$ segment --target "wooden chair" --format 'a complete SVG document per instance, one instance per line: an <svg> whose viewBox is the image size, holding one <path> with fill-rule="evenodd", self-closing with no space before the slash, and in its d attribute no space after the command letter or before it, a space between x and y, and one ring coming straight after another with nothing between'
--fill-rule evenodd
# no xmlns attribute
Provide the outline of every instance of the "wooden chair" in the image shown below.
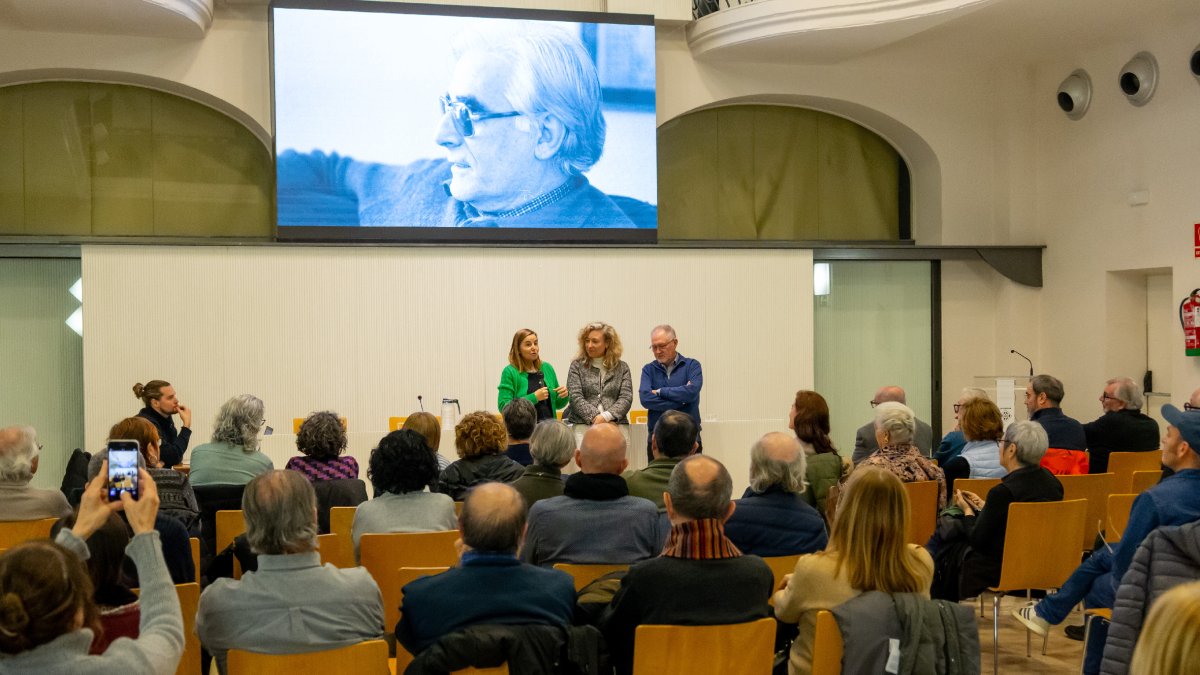
<svg viewBox="0 0 1200 675"><path fill-rule="evenodd" d="M360 539L359 554L360 564L370 572L381 590L384 606L385 628L393 628L399 618L400 588L396 586L396 572L397 568L452 567L458 563L458 555L453 543L461 537L457 529L443 532L364 534Z"/></svg>
<svg viewBox="0 0 1200 675"><path fill-rule="evenodd" d="M422 577L435 575L447 571L450 567L402 567L397 570L393 582L389 588L394 590L395 601L391 604L395 607L396 622L388 623L385 617L385 631L390 633L394 631L396 624L400 619L401 613L399 609L403 603L403 588L409 583ZM405 647L397 642L395 647L396 657L389 660L389 666L395 673L403 673L415 657ZM386 618L387 596L385 591L385 616Z"/></svg>
<svg viewBox="0 0 1200 675"><path fill-rule="evenodd" d="M186 476L190 475L190 463L182 463L180 464L176 464L171 467L173 470Z"/></svg>
<svg viewBox="0 0 1200 675"><path fill-rule="evenodd" d="M242 510L222 510L216 512L216 528L215 553L219 553L232 543L237 536L243 534L246 528ZM235 579L240 579L242 572L240 565L235 555L233 562L233 574Z"/></svg>
<svg viewBox="0 0 1200 675"><path fill-rule="evenodd" d="M0 548L8 549L30 540L49 538L49 533L57 518L46 518L37 520L19 521L0 521Z"/></svg>
<svg viewBox="0 0 1200 675"><path fill-rule="evenodd" d="M1082 547L1082 551L1089 551L1093 548L1097 534L1104 529L1106 518L1108 496L1111 492L1115 474L1110 473L1100 474L1066 475L1057 476L1064 490L1064 500L1087 499L1088 505Z"/></svg>
<svg viewBox="0 0 1200 675"><path fill-rule="evenodd" d="M762 558L770 568L773 574L774 582L773 588L777 590L781 588L783 581L785 575L793 573L797 561L801 555L790 555L786 556L775 556ZM773 606L773 596L769 603Z"/></svg>
<svg viewBox="0 0 1200 675"><path fill-rule="evenodd" d="M1132 475L1131 488L1131 492L1138 494L1145 491L1159 483L1162 477L1162 472L1160 468L1159 470L1148 471L1134 471Z"/></svg>
<svg viewBox="0 0 1200 675"><path fill-rule="evenodd" d="M769 675L772 669L775 622L771 617L745 623L705 626L641 625L636 628L634 650L633 675L694 675L698 673L720 673L724 675Z"/></svg>
<svg viewBox="0 0 1200 675"><path fill-rule="evenodd" d="M953 484L954 489L971 492L986 500L987 495L990 490L1002 481L998 478L961 478L955 480ZM952 495L948 495L948 499L952 499Z"/></svg>
<svg viewBox="0 0 1200 675"><path fill-rule="evenodd" d="M293 434L297 435L302 424L306 418L304 417L293 418ZM346 417L338 417L344 430L348 430L348 423Z"/></svg>
<svg viewBox="0 0 1200 675"><path fill-rule="evenodd" d="M1138 495L1130 493L1109 494L1107 505L1107 522L1105 530L1105 540L1111 544L1119 541L1128 522L1133 502Z"/></svg>
<svg viewBox="0 0 1200 675"><path fill-rule="evenodd" d="M338 536L331 533L317 536L317 542L320 559L322 564L331 564L341 569L347 569L355 566L353 558L352 552L344 552L341 548Z"/></svg>
<svg viewBox="0 0 1200 675"><path fill-rule="evenodd" d="M200 577L201 570L200 563L200 540L196 537L190 537L189 541L191 557L194 565L195 580L198 581Z"/></svg>
<svg viewBox="0 0 1200 675"><path fill-rule="evenodd" d="M1008 516L1000 579L999 583L988 591L993 593L993 650L994 672L998 673L999 606L1003 594L1014 591L1025 590L1027 599L1031 589L1058 589L1080 562L1080 543L1085 528L1088 504L1084 499L1057 502L1018 502L1010 505ZM1027 630L1027 656L1030 656L1030 634ZM1047 644L1043 640L1043 654Z"/></svg>
<svg viewBox="0 0 1200 675"><path fill-rule="evenodd" d="M181 609L184 627L184 650L179 664L176 671L176 675L201 675L201 647L195 631L195 623L200 593L199 583L187 583L175 585ZM193 538L193 551L197 550L198 540Z"/></svg>
<svg viewBox="0 0 1200 675"><path fill-rule="evenodd" d="M629 411L629 418L630 424L648 424L648 411L643 409Z"/></svg>
<svg viewBox="0 0 1200 675"><path fill-rule="evenodd" d="M935 481L921 481L915 482L903 483L909 495L910 509L907 530L907 541L922 546L926 544L935 530L939 492L939 483Z"/></svg>
<svg viewBox="0 0 1200 675"><path fill-rule="evenodd" d="M462 511L464 503L464 501L454 501L454 508L456 516L457 517L461 516Z"/></svg>
<svg viewBox="0 0 1200 675"><path fill-rule="evenodd" d="M817 611L812 658L812 675L840 675L842 671L842 661L844 645L840 631L835 618L831 611L825 610Z"/></svg>
<svg viewBox="0 0 1200 675"><path fill-rule="evenodd" d="M1133 492L1132 487L1133 472L1140 471L1161 470L1161 454L1157 451L1148 451L1144 452L1114 452L1109 455L1108 471L1115 474L1113 493L1126 493Z"/></svg>
<svg viewBox="0 0 1200 675"><path fill-rule="evenodd" d="M380 638L341 648L307 653L279 655L275 654L262 654L233 649L228 652L228 675L292 675L311 672L323 675L385 675L389 672L387 654L387 643Z"/></svg>
<svg viewBox="0 0 1200 675"><path fill-rule="evenodd" d="M350 567L358 563L355 559L352 535L352 524L357 511L357 507L334 506L330 508L330 533L336 536L336 545L339 549L338 555L341 559L350 561Z"/></svg>
<svg viewBox="0 0 1200 675"><path fill-rule="evenodd" d="M465 669L453 671L451 675L509 675L510 673L507 663L494 667L479 668L471 667Z"/></svg>
<svg viewBox="0 0 1200 675"><path fill-rule="evenodd" d="M586 564L554 563L554 568L568 573L573 577L576 591L580 590L588 584L600 577L612 572L626 570L631 566L627 564Z"/></svg>
<svg viewBox="0 0 1200 675"><path fill-rule="evenodd" d="M836 512L839 501L842 488L842 484L836 484L831 486L827 494L826 500L825 517L826 521L830 526L832 530L832 525L835 521Z"/></svg>
<svg viewBox="0 0 1200 675"><path fill-rule="evenodd" d="M407 419L407 416L392 416L388 418L388 425L389 431L401 430ZM439 427L441 423L441 416L437 415L436 417Z"/></svg>

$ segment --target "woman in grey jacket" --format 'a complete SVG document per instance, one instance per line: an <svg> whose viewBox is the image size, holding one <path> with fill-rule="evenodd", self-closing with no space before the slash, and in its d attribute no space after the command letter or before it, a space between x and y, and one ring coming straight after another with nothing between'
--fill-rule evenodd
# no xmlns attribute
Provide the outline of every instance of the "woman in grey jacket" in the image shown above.
<svg viewBox="0 0 1200 675"><path fill-rule="evenodd" d="M623 348L620 338L612 326L602 322L593 322L584 326L578 335L579 352L570 365L567 381L567 388L570 402L564 414L564 421L575 426L578 439L591 424L611 422L620 425L628 443L628 414L633 401L630 367L621 359Z"/></svg>
<svg viewBox="0 0 1200 675"><path fill-rule="evenodd" d="M0 673L107 675L114 673L145 673L149 675L169 675L175 671L184 647L183 625L178 598L164 561L158 534L154 528L159 501L153 480L144 469L139 470L139 497L136 501L123 492L121 502L105 502L104 483L107 475L106 467L85 489L74 527L60 531L54 543L39 541L22 544L0 555ZM85 541L118 508L123 508L135 534L125 551L137 567L142 586L139 638L120 638L110 644L104 654L89 656L87 652L99 623L90 581L81 562L89 557Z"/></svg>

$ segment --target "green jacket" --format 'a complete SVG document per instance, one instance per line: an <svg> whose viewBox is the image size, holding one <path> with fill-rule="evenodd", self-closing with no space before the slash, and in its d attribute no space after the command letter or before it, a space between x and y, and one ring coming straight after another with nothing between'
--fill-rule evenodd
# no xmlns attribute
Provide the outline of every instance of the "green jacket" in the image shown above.
<svg viewBox="0 0 1200 675"><path fill-rule="evenodd" d="M661 513L665 510L663 494L667 489L667 484L673 469L683 458L660 457L653 459L644 469L633 471L627 471L622 475L628 486L630 495L647 499L655 503Z"/></svg>
<svg viewBox="0 0 1200 675"><path fill-rule="evenodd" d="M840 454L834 452L810 455L807 457L806 472L806 479L808 486L802 496L809 504L813 506L824 516L826 512L826 502L829 489L841 481L844 471L844 465Z"/></svg>
<svg viewBox="0 0 1200 675"><path fill-rule="evenodd" d="M529 377L527 373L519 371L513 365L508 365L503 369L498 389L498 410L502 411L507 404L516 398L523 398L536 405L537 399L534 394L527 393L529 384ZM559 385L554 369L549 363L543 361L541 367L549 392L549 399L553 410L559 410L565 407L569 401L569 397L559 398L554 391Z"/></svg>

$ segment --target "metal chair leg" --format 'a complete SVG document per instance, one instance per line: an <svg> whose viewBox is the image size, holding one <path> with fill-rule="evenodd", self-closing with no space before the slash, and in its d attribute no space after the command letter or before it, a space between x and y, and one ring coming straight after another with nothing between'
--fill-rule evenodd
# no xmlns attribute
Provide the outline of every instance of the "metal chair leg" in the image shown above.
<svg viewBox="0 0 1200 675"><path fill-rule="evenodd" d="M979 596L980 617L981 619L986 617L985 611L984 600L984 596L985 594L981 592Z"/></svg>
<svg viewBox="0 0 1200 675"><path fill-rule="evenodd" d="M1079 672L1083 675L1087 657L1087 647L1093 622L1096 617L1092 615L1085 615L1085 630L1083 644L1083 654L1081 659Z"/></svg>
<svg viewBox="0 0 1200 675"><path fill-rule="evenodd" d="M998 645L999 623L999 607L1002 593L997 593L993 595L993 649L994 675L998 675Z"/></svg>

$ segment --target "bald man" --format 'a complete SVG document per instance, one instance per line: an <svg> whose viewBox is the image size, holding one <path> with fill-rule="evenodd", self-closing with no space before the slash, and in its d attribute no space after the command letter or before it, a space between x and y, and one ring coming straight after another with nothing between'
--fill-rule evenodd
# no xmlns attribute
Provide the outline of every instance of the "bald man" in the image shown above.
<svg viewBox="0 0 1200 675"><path fill-rule="evenodd" d="M551 566L556 563L589 563L630 564L651 558L658 553L660 540L657 507L647 499L631 496L627 485L621 474L628 465L626 439L615 424L594 424L584 435L580 446L575 452L575 461L581 470L567 479L562 496L537 501L530 510L528 532L521 554L521 560L543 566Z"/></svg>
<svg viewBox="0 0 1200 675"><path fill-rule="evenodd" d="M772 432L763 436L752 446L749 485L741 499L735 501L736 509L725 525L726 536L744 553L762 556L777 556L805 554L823 550L828 540L824 519L801 495L806 489L806 457L799 441L793 433Z"/></svg>
<svg viewBox="0 0 1200 675"><path fill-rule="evenodd" d="M570 575L558 570L540 568L522 563L516 556L526 530L526 506L523 497L512 487L504 483L490 482L474 487L467 493L459 520L462 552L459 565L441 574L421 578L404 586L401 620L395 628L398 642L415 655L447 635L476 624L498 624L567 626L571 622L575 605L574 583Z"/></svg>
<svg viewBox="0 0 1200 675"><path fill-rule="evenodd" d="M855 446L852 456L853 463L857 465L879 449L875 433L874 421L872 420L858 429L856 433ZM931 426L920 419L916 419L916 431L912 441L926 457L931 456L933 444L933 434ZM896 402L907 405L905 390L898 386L890 385L879 388L871 402L872 409L883 402Z"/></svg>
<svg viewBox="0 0 1200 675"><path fill-rule="evenodd" d="M659 557L632 567L622 580L620 588L600 622L618 674L631 672L635 628L641 624L701 625L743 623L772 615L768 601L772 593L773 574L761 557L743 554L724 534L724 524L736 508L731 501L732 479L724 466L712 457L693 455L684 459L673 469L664 500L671 527L669 538Z"/></svg>

